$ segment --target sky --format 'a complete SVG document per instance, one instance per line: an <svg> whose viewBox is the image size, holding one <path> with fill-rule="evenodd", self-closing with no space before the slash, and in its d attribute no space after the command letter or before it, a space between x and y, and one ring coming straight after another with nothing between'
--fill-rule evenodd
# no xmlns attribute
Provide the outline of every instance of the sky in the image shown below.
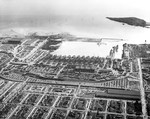
<svg viewBox="0 0 150 119"><path fill-rule="evenodd" d="M123 25L109 20L105 17L137 17L145 20L150 22L150 9L149 5L150 1L148 0L0 0L0 30L2 29L16 27L24 27L28 28L31 27L37 29L37 28L44 29L48 29L49 31L70 32L78 34L84 34L92 36L111 37L127 38L131 39L136 38L150 39L149 33L149 29L130 26L128 25Z"/></svg>
<svg viewBox="0 0 150 119"><path fill-rule="evenodd" d="M145 43L145 39L150 44L150 29L145 28L126 25L112 21L105 18L108 17L137 17L145 20L150 23L150 0L0 0L0 30L13 28L14 29L21 33L28 32L32 30L36 32L42 30L50 32L68 32L71 34L81 36L101 38L117 38L126 40L130 43ZM82 49L79 44L75 45L78 49ZM66 50L62 50L63 52L71 50ZM94 50L93 49L91 54L93 54ZM91 48L94 49L95 45ZM89 45L87 49L90 49Z"/></svg>
<svg viewBox="0 0 150 119"><path fill-rule="evenodd" d="M39 16L41 15L45 16L50 15L48 16L62 15L78 17L87 16L85 17L90 17L113 16L134 16L141 17L148 20L150 19L150 15L147 13L150 13L149 0L0 0L0 15L35 15Z"/></svg>

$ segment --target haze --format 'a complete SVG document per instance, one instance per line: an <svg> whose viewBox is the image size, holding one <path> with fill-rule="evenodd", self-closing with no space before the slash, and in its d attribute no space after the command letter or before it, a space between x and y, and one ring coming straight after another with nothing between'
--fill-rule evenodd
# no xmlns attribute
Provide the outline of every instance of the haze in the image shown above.
<svg viewBox="0 0 150 119"><path fill-rule="evenodd" d="M41 15L45 16L50 15L62 15L77 16L81 17L82 15L85 16L90 16L88 17L94 16L98 17L105 16L114 16L112 15L119 16L133 16L142 17L148 19L150 19L148 15L148 14L150 11L149 4L149 0L103 0L0 0L0 9L1 15L35 15L39 16Z"/></svg>
<svg viewBox="0 0 150 119"><path fill-rule="evenodd" d="M31 27L36 29L38 28L43 29L47 29L51 31L72 32L77 32L83 34L85 33L90 35L95 34L99 34L105 37L121 37L134 38L137 34L141 37L146 36L143 38L149 38L147 33L148 33L147 29L142 28L138 28L138 32L135 27L129 26L123 26L122 24L116 23L105 18L106 17L137 17L145 20L150 21L150 14L149 0L0 0L0 29L12 28L17 27L23 28L24 27L28 28ZM143 32L144 35L139 33Z"/></svg>

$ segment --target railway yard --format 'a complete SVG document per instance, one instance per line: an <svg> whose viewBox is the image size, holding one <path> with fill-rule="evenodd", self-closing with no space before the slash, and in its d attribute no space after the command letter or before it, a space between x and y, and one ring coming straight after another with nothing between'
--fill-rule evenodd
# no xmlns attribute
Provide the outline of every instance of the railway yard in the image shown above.
<svg viewBox="0 0 150 119"><path fill-rule="evenodd" d="M26 37L16 44L11 42L5 43L1 43L0 48L0 119L150 119L150 83L149 79L150 75L150 64L149 53L150 49L149 44L136 45L130 44L124 44L123 47L122 59L116 59L112 57L68 56L53 55L52 52L57 49L61 43L60 37L52 36ZM142 94L145 94L145 103L142 99ZM141 72L142 78L138 77ZM144 85L140 85L142 81ZM137 64L140 63L141 67ZM145 91L141 90L142 87Z"/></svg>

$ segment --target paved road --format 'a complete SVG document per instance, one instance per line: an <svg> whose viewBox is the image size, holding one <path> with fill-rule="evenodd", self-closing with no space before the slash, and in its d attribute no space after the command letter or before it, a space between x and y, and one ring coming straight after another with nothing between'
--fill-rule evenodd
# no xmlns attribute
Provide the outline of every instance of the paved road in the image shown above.
<svg viewBox="0 0 150 119"><path fill-rule="evenodd" d="M142 110L144 117L144 119L148 119L147 115L146 111L147 113L146 108L145 92L143 82L142 72L141 65L141 59L139 58L137 59L138 63L139 71L140 85L141 101L142 101Z"/></svg>

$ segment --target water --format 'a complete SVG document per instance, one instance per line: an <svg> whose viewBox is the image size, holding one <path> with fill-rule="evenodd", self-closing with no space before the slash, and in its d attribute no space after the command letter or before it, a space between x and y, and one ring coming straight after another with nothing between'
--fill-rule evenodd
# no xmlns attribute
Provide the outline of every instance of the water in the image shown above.
<svg viewBox="0 0 150 119"><path fill-rule="evenodd" d="M91 56L107 57L109 55L110 51L114 45L115 47L117 43L119 45L119 50L117 54L116 52L115 58L121 58L122 54L122 46L123 42L118 43L115 42L111 43L113 42L102 41L103 43L99 45L98 43L84 42L80 42L72 41L74 42L66 41L64 42L63 42L59 49L54 52L53 53L53 54L60 55L64 55L68 56L69 55L74 56L72 55L79 56L77 55L82 56L89 56L93 57Z"/></svg>
<svg viewBox="0 0 150 119"><path fill-rule="evenodd" d="M110 49L114 46L119 45L119 51L116 55L115 57L117 58L121 58L122 51L122 47L123 43L128 42L126 43L138 44L145 43L145 39L147 43L150 43L150 37L149 32L150 34L150 29L146 28L132 26L126 25L112 21L109 20L104 17L100 17L102 18L94 19L94 21L90 19L89 20L77 19L77 21L61 21L61 19L56 22L53 22L49 23L49 21L45 20L38 20L41 21L36 23L38 24L32 24L32 22L27 21L21 22L23 21L17 21L17 25L16 23L9 24L5 23L2 25L6 27L0 27L0 31L6 31L10 29L12 29L22 34L26 34L29 32L38 32L39 34L48 33L54 33L67 32L74 35L81 37L100 38L112 38L123 39L126 41L116 42L101 41L105 43L100 45L100 47L97 43L85 42L73 42L67 41L62 43L59 49L52 54L63 55L70 55L91 56L96 56L105 57L109 55ZM25 24L22 23L26 22L25 23Z"/></svg>

